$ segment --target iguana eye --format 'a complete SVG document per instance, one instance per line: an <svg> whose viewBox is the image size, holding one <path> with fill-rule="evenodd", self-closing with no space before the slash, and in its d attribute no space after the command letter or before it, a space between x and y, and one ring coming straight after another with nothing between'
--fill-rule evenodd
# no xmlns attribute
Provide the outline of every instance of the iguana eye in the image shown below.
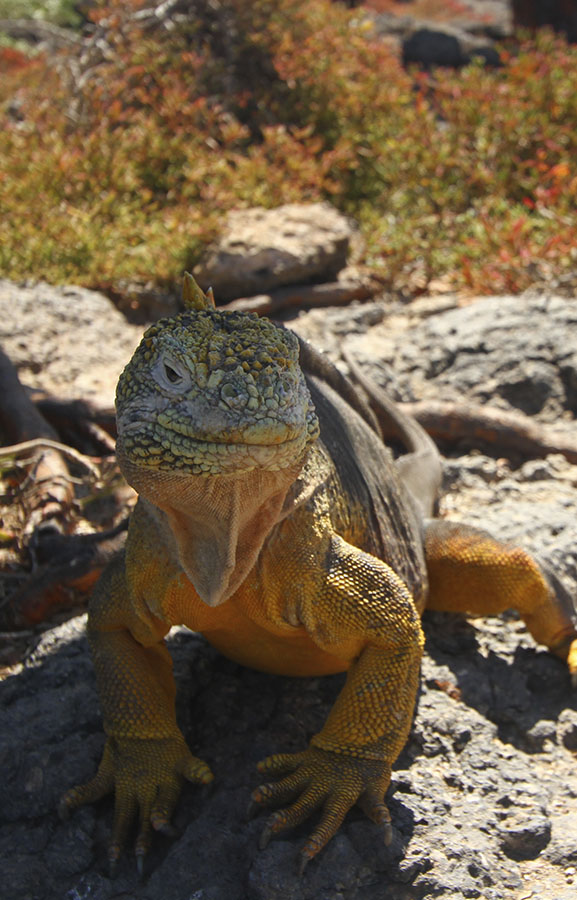
<svg viewBox="0 0 577 900"><path fill-rule="evenodd" d="M188 388L190 384L190 374L187 369L169 354L161 354L155 364L154 369L156 380L163 389L180 393Z"/></svg>
<svg viewBox="0 0 577 900"><path fill-rule="evenodd" d="M167 378L171 383L175 384L182 381L182 376L173 368L165 362L164 365L164 371Z"/></svg>

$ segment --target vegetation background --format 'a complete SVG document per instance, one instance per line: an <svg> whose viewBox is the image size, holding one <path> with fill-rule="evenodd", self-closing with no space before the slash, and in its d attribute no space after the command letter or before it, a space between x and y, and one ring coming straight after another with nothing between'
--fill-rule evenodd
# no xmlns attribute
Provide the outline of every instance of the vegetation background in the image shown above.
<svg viewBox="0 0 577 900"><path fill-rule="evenodd" d="M491 294L545 284L577 267L577 49L547 30L501 48L502 66L493 69L476 62L461 70L407 71L362 10L326 0L198 0L183 5L170 27L152 27L142 12L156 5L149 0L34 0L0 0L0 17L40 16L76 32L79 38L57 54L32 53L29 48L3 41L0 57L0 274L11 279L42 278L56 284L71 282L114 293L126 281L172 287L218 233L230 208L326 199L359 221L365 240L363 263L388 289L411 294L426 290L437 278L458 289ZM431 16L460 4L418 0L413 6ZM372 4L380 9L409 8L403 4L381 0Z"/></svg>

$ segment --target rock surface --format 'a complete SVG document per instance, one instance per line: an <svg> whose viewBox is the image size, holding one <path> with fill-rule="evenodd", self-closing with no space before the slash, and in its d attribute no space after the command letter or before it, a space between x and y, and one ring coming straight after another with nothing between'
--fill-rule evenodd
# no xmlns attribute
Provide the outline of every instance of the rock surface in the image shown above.
<svg viewBox="0 0 577 900"><path fill-rule="evenodd" d="M257 294L286 285L313 282L332 281L345 264L355 230L348 219L327 203L301 204L294 203L269 210L259 208L234 211L229 214L223 233L218 242L208 249L205 258L194 270L194 275L204 289L212 286L219 301Z"/></svg>
<svg viewBox="0 0 577 900"><path fill-rule="evenodd" d="M118 377L140 339L142 327L128 324L105 295L75 286L56 288L44 283L19 285L6 280L0 280L0 343L17 368L22 382L29 387L38 388L61 398L83 398L105 406L112 406Z"/></svg>
<svg viewBox="0 0 577 900"><path fill-rule="evenodd" d="M302 315L292 323L297 331L312 338L336 357L343 334L347 334L347 346L373 380L392 391L397 400L408 401L417 399L452 400L468 399L538 416L544 421L558 423L577 414L577 304L572 300L546 295L478 297L464 307L445 299L419 301L408 308L396 307L387 316L381 302L358 307L354 310L333 312L332 326L321 311L314 310ZM348 316L352 316L352 328L346 326Z"/></svg>
<svg viewBox="0 0 577 900"><path fill-rule="evenodd" d="M217 777L210 795L187 785L177 815L180 839L155 838L145 882L138 882L130 852L114 882L106 875L106 840L113 808L109 798L60 822L54 809L61 792L93 774L104 742L82 616L44 632L19 671L0 686L2 708L0 806L1 895L14 900L374 900L419 900L426 898L516 900L533 895L546 900L571 900L577 883L577 704L563 665L535 643L515 616L469 620L444 614L425 615L427 642L419 704L409 741L395 768L388 800L396 832L391 848L383 847L376 828L358 812L351 813L337 837L299 880L294 859L307 831L303 827L259 853L256 846L265 817L247 822L245 812L251 789L257 785L256 761L274 751L300 749L321 725L342 683L342 678L288 679L255 673L223 659L198 636L176 629L170 640L179 687L178 716L193 751L208 761ZM547 298L488 298L460 309L446 300L423 300L407 308L378 303L301 314L292 324L337 354L343 339L371 376L409 398L445 395L480 398L495 394L503 406L525 408L533 390L509 390L531 361L530 384L548 383L532 413L544 421L565 415L567 428L574 428L573 343L575 303ZM556 456L512 466L506 460L473 453L447 460L443 514L481 525L548 558L575 596L577 589L577 467Z"/></svg>
<svg viewBox="0 0 577 900"><path fill-rule="evenodd" d="M467 0L446 10L431 8L430 18L422 18L417 14L413 14L413 6L409 1L402 6L403 14L388 12L373 12L370 8L366 13L371 20L376 33L396 47L404 65L416 65L425 68L437 66L457 68L467 64L477 57L490 65L500 65L498 43L512 34L511 12L508 0Z"/></svg>

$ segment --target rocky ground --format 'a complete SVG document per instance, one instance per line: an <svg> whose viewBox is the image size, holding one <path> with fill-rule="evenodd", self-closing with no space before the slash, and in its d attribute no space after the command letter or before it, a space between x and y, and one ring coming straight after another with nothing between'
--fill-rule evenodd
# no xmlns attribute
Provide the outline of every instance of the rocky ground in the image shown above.
<svg viewBox="0 0 577 900"><path fill-rule="evenodd" d="M300 749L321 725L341 685L341 678L291 679L261 675L224 660L197 636L178 629L170 639L179 686L178 716L194 752L208 761L217 776L210 794L187 786L176 818L182 835L174 841L159 837L151 851L146 879L140 883L129 855L114 882L106 874L106 839L113 809L110 800L80 811L64 824L56 815L57 799L67 787L92 775L103 743L93 675L84 634L84 615L43 632L20 667L2 685L0 855L3 861L0 894L10 900L358 900L417 900L428 898L503 900L573 900L577 887L577 703L562 663L537 646L514 615L479 620L429 613L424 617L427 640L419 702L410 739L396 766L388 800L395 828L392 846L384 848L373 825L356 812L301 879L296 872L296 856L307 829L257 850L262 818L248 822L245 814L250 791L258 783L255 762L273 751ZM574 432L577 407L577 307L574 301L546 297L486 298L464 305L447 295L403 306L380 300L343 309L314 310L295 315L290 324L337 357L343 340L366 372L401 399L467 399L524 411L542 422ZM550 560L575 596L577 589L577 468L556 454L543 460L506 459L502 454L454 447L447 459L442 514L480 524ZM16 301L37 315L35 327L4 328L3 346L18 362L25 383L70 396L94 380L103 403L138 334L96 294L0 285L0 322L7 321Z"/></svg>

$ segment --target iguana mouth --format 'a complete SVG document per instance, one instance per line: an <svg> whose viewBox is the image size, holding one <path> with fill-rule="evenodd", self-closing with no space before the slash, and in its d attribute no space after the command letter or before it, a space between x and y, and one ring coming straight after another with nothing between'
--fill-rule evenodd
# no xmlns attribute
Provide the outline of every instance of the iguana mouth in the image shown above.
<svg viewBox="0 0 577 900"><path fill-rule="evenodd" d="M245 445L256 446L279 446L298 439L303 435L306 439L307 432L306 425L291 426L278 420L266 419L245 427L241 431L232 429L227 433L206 435L201 433L192 425L185 421L180 421L159 416L156 423L165 431L174 435L183 436L192 442L204 445L215 445L237 447Z"/></svg>
<svg viewBox="0 0 577 900"><path fill-rule="evenodd" d="M143 429L141 421L140 428L125 428L119 436L117 444L119 455L135 467L185 473L193 475L206 475L231 474L249 471L256 468L275 471L287 468L303 456L310 439L306 429L300 431L297 435L275 443L260 443L247 441L203 440L173 429L147 427Z"/></svg>
<svg viewBox="0 0 577 900"><path fill-rule="evenodd" d="M229 435L215 435L208 438L199 436L195 428L189 424L172 421L167 425L166 421L159 422L158 417L140 417L139 419L129 422L123 421L119 423L119 432L123 435L139 434L146 435L152 431L159 436L155 439L160 439L160 434L185 436L191 443L205 445L240 446L244 444L258 446L278 446L297 439L303 434L306 434L306 428L289 428L276 423L272 427L268 424L258 430L262 431L267 430L267 436L259 440L255 430L247 432L236 440Z"/></svg>

